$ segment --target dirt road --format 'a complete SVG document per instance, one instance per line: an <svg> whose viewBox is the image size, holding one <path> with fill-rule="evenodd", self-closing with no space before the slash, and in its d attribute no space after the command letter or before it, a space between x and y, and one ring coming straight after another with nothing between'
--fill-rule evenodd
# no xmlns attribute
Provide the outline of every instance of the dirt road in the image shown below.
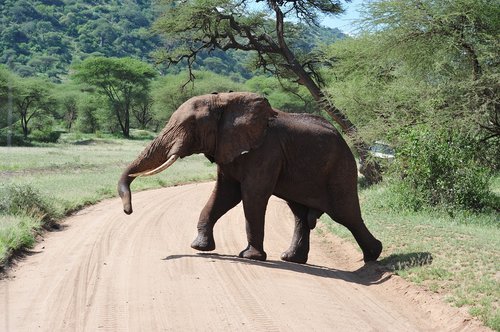
<svg viewBox="0 0 500 332"><path fill-rule="evenodd" d="M182 186L133 194L135 213L126 217L118 199L108 200L82 211L65 222L63 230L47 234L31 253L15 265L7 277L0 281L0 331L327 331L416 331L483 330L476 321L470 320L456 309L450 308L398 278L382 272L376 263L363 268L361 253L353 246L323 232L314 231L310 259L306 266L279 261L280 253L288 247L292 231L291 215L285 203L275 198L271 200L267 214L265 248L268 254L268 262L256 262L238 259L235 255L246 246L244 219L241 206L236 207L220 220L215 230L216 250L211 254L200 254L190 248L190 242L195 238L197 218L213 187L213 183Z"/></svg>

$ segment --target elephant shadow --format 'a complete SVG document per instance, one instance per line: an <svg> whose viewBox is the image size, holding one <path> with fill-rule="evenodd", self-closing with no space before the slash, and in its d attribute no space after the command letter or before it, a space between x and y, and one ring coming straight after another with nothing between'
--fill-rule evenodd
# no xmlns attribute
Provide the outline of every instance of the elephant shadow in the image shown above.
<svg viewBox="0 0 500 332"><path fill-rule="evenodd" d="M215 253L203 253L179 255L171 255L162 259L166 261L190 257L193 258L210 259L220 261L226 261L239 264L260 266L272 269L278 269L317 276L324 278L330 278L342 280L347 282L365 285L374 285L381 284L391 278L392 272L397 271L406 270L415 267L423 266L432 264L433 258L432 254L428 252L414 252L410 253L392 254L376 262L371 262L367 263L358 269L353 271L343 270L311 264L300 264L289 262L272 260L264 261L249 260L229 255L223 255Z"/></svg>
<svg viewBox="0 0 500 332"><path fill-rule="evenodd" d="M410 253L392 254L380 260L379 263L383 266L390 271L401 271L409 269L415 267L419 267L432 264L433 260L432 254L428 252L414 252Z"/></svg>
<svg viewBox="0 0 500 332"><path fill-rule="evenodd" d="M198 254L170 255L161 260L167 261L188 258L209 259L215 261L224 261L239 264L260 266L265 268L274 269L278 269L316 276L324 278L329 278L341 280L351 283L366 285L374 285L383 283L391 277L391 271L386 268L382 265L376 262L370 262L356 270L352 271L338 269L322 266L310 264L299 264L290 262L273 260L262 261L243 259L235 256L212 253L196 253Z"/></svg>

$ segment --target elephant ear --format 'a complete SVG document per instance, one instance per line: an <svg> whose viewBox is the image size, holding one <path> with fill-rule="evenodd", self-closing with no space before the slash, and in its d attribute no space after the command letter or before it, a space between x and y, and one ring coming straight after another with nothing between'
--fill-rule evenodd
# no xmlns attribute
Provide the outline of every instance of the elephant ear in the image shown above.
<svg viewBox="0 0 500 332"><path fill-rule="evenodd" d="M275 116L275 113L266 99L256 94L246 93L229 93L225 94L221 94L222 115L219 121L217 139L217 146L215 154L215 161L220 164L226 164L231 162L240 155L258 147L263 143L270 119Z"/></svg>

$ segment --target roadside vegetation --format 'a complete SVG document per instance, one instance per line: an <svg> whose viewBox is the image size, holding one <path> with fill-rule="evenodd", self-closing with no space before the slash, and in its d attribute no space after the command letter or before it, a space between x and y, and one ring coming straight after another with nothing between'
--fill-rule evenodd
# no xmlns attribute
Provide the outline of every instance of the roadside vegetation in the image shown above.
<svg viewBox="0 0 500 332"><path fill-rule="evenodd" d="M252 91L266 96L274 107L290 112L309 112L323 116L338 126L361 161L360 193L366 222L386 246L380 263L407 279L443 296L453 305L463 306L493 329L500 331L500 136L499 61L500 6L490 0L366 0L356 36L349 37L338 31L315 26L322 15L338 15L344 2L294 0L258 2L265 7L248 7L250 0L191 1L180 4L173 0L127 2L100 0L91 6L71 1L7 0L0 7L0 88L0 147L0 163L0 264L5 264L15 251L32 246L42 229L53 229L61 218L89 204L115 195L115 185L121 170L163 126L176 108L191 96L218 91ZM169 171L158 176L134 182L135 190L213 179L214 167L200 155L176 163ZM381 144L395 151L391 158L381 159L369 154L369 147ZM344 237L346 230L325 219L332 231Z"/></svg>
<svg viewBox="0 0 500 332"><path fill-rule="evenodd" d="M500 330L500 287L499 282L500 260L500 216L498 208L477 212L457 208L452 211L446 206L421 209L416 211L412 208L403 208L400 200L407 201L389 181L360 191L360 199L364 219L372 233L384 243L384 249L378 263L386 268L429 291L439 294L451 305L466 308L471 315L479 318L486 325L497 331ZM354 243L352 236L347 230L324 215L322 219L330 231L343 238ZM490 186L496 199L500 199L500 176L496 175Z"/></svg>
<svg viewBox="0 0 500 332"><path fill-rule="evenodd" d="M49 231L58 228L58 221L70 214L88 205L94 204L102 199L116 196L116 184L121 173L128 163L133 160L150 140L123 140L111 136L79 135L62 135L60 144L47 144L41 147L0 147L0 175L2 179L0 186L0 267L5 265L12 254L21 249L31 247L44 229ZM215 167L203 156L193 156L179 161L167 171L158 176L141 179L132 185L134 190L149 189L214 179Z"/></svg>

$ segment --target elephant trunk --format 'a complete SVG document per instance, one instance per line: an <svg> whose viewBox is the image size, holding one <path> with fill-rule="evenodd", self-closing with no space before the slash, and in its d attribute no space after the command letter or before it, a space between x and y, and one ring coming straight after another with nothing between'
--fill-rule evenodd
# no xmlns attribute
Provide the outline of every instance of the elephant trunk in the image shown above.
<svg viewBox="0 0 500 332"><path fill-rule="evenodd" d="M171 145L167 146L163 143L164 140L158 138L153 141L133 163L129 165L120 178L118 184L117 190L122 200L124 212L128 215L133 212L130 185L135 178L141 176L148 176L156 174L171 166L179 157L177 154L170 154L172 147Z"/></svg>
<svg viewBox="0 0 500 332"><path fill-rule="evenodd" d="M129 215L133 212L131 198L131 193L130 186L131 182L136 178L132 177L131 177L125 172L121 177L118 184L118 192L120 197L121 197L123 205L123 209L126 214Z"/></svg>

